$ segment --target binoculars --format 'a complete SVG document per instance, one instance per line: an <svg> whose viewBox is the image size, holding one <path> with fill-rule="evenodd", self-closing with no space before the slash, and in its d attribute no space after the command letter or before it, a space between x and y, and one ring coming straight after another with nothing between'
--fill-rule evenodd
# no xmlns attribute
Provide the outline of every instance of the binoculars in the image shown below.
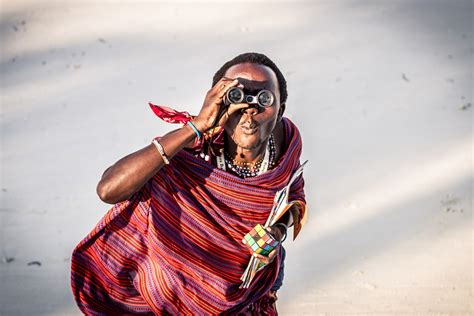
<svg viewBox="0 0 474 316"><path fill-rule="evenodd" d="M225 105L228 106L231 104L237 104L243 102L249 104L256 104L262 107L271 107L274 101L274 96L272 92L268 90L261 90L255 95L246 95L242 89L238 87L231 87L226 93L223 99Z"/></svg>

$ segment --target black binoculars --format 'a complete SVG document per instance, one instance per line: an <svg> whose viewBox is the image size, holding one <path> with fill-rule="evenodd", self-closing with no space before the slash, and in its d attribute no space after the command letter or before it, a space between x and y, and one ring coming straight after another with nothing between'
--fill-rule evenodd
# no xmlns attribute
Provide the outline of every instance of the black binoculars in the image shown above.
<svg viewBox="0 0 474 316"><path fill-rule="evenodd" d="M255 95L246 95L242 89L238 87L231 87L226 93L223 100L225 105L228 106L231 104L237 104L243 102L249 104L256 104L262 107L269 107L273 105L274 100L274 96L272 92L268 90L261 90Z"/></svg>

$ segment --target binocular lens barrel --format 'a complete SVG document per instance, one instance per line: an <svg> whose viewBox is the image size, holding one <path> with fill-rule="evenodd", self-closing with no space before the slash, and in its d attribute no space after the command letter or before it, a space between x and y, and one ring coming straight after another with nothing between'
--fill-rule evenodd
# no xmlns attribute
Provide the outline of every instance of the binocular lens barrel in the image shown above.
<svg viewBox="0 0 474 316"><path fill-rule="evenodd" d="M227 91L227 98L230 102L235 104L240 103L243 101L244 95L243 90L239 88L235 87L233 87Z"/></svg>
<svg viewBox="0 0 474 316"><path fill-rule="evenodd" d="M236 104L244 102L250 104L257 104L262 107L268 107L272 105L274 101L274 97L272 92L268 90L260 90L256 96L249 95L245 95L243 90L238 87L231 87L226 93L224 97L224 103L227 107L231 104Z"/></svg>
<svg viewBox="0 0 474 316"><path fill-rule="evenodd" d="M272 105L273 103L273 96L269 91L263 90L259 92L259 93L257 96L257 102L262 106L267 107Z"/></svg>

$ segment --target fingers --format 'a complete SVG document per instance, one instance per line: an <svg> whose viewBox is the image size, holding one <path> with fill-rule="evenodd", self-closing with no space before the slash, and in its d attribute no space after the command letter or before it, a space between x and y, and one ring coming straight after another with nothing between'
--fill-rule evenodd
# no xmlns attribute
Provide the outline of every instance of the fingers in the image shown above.
<svg viewBox="0 0 474 316"><path fill-rule="evenodd" d="M278 252L279 247L276 247L273 251L272 250L268 256L269 262L272 262L275 258Z"/></svg>
<svg viewBox="0 0 474 316"><path fill-rule="evenodd" d="M280 229L273 227L275 226L272 226L268 227L269 232L279 241L281 241L283 237L283 234Z"/></svg>
<svg viewBox="0 0 474 316"><path fill-rule="evenodd" d="M258 259L260 259L258 260L266 265L272 262L275 258L275 257L278 253L279 246L278 248L277 246L274 250L269 253L268 257L254 252L254 253L251 254Z"/></svg>
<svg viewBox="0 0 474 316"><path fill-rule="evenodd" d="M234 87L239 87L243 89L243 85L239 83L238 79L231 80L227 78L223 78L220 82L214 86L218 88L218 94L215 103L220 105L222 110L221 111L218 117L218 125L221 126L225 125L225 124L231 115L236 112L249 107L248 103L231 104L227 107L222 107L224 106L223 99L228 90Z"/></svg>
<svg viewBox="0 0 474 316"><path fill-rule="evenodd" d="M259 261L265 264L269 264L270 262L268 257L255 253L252 253L252 255L258 259L259 259Z"/></svg>
<svg viewBox="0 0 474 316"><path fill-rule="evenodd" d="M220 126L224 125L231 115L236 112L249 107L250 105L246 103L241 103L239 104L232 104L228 107L225 110L225 111L222 115L219 120L219 124Z"/></svg>
<svg viewBox="0 0 474 316"><path fill-rule="evenodd" d="M270 253L268 257L264 256L261 255L256 253L252 253L253 256L259 260L259 264L257 270L257 272L263 269L267 265L271 263L274 259L278 252L278 247L277 247Z"/></svg>
<svg viewBox="0 0 474 316"><path fill-rule="evenodd" d="M223 77L214 87L216 89L217 95L218 98L222 99L228 90L232 87L238 86L239 84L238 79L231 79Z"/></svg>
<svg viewBox="0 0 474 316"><path fill-rule="evenodd" d="M248 103L241 103L237 104L231 104L228 108L227 113L229 116L234 113L242 109L247 108L250 106Z"/></svg>

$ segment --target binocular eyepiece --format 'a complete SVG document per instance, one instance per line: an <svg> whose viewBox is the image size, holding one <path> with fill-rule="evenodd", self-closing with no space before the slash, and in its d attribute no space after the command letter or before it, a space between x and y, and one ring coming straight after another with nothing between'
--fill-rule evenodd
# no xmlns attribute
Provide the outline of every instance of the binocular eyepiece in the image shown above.
<svg viewBox="0 0 474 316"><path fill-rule="evenodd" d="M244 102L248 104L256 104L261 107L269 107L273 105L274 100L274 96L272 92L268 90L261 90L255 95L246 95L242 89L238 87L231 87L226 93L223 99L225 105L228 106L231 104L236 104Z"/></svg>

